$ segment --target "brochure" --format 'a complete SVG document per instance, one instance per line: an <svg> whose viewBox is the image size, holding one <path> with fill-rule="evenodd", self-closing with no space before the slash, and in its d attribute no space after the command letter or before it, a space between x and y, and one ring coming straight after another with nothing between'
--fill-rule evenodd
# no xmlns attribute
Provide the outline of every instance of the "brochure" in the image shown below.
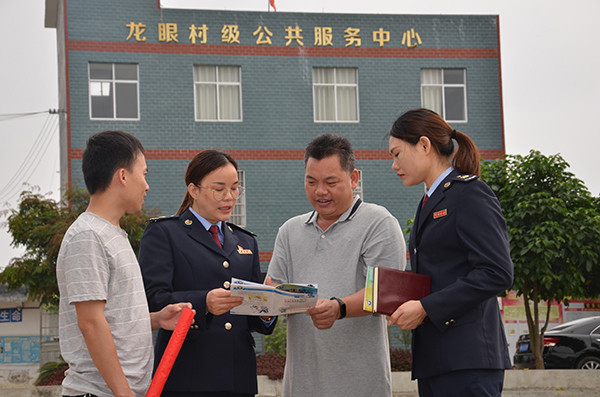
<svg viewBox="0 0 600 397"><path fill-rule="evenodd" d="M315 306L318 298L318 286L315 284L281 284L277 286L270 286L234 278L232 278L230 289L231 291L231 296L240 296L244 297L243 303L230 311L231 314L243 315L266 316L274 316L305 312L306 310Z"/></svg>

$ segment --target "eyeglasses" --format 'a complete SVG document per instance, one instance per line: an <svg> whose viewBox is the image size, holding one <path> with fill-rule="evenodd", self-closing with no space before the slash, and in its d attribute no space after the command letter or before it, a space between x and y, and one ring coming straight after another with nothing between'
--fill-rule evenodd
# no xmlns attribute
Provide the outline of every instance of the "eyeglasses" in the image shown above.
<svg viewBox="0 0 600 397"><path fill-rule="evenodd" d="M211 189L214 197L216 201L221 201L226 198L228 193L230 193L233 199L236 200L243 194L244 190L244 186L239 186L232 188L227 188L224 186L217 185L213 186L201 186L196 184L197 187L202 188Z"/></svg>

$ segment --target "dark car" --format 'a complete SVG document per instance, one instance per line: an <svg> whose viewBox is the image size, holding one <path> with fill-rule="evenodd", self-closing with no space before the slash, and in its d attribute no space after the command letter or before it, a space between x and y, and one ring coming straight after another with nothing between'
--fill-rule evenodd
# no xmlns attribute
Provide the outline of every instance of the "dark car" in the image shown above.
<svg viewBox="0 0 600 397"><path fill-rule="evenodd" d="M543 355L545 369L600 369L600 316L593 317L582 318L556 326L545 333ZM521 335L517 341L514 359L514 367L518 369L535 368L534 356L531 350L529 335Z"/></svg>

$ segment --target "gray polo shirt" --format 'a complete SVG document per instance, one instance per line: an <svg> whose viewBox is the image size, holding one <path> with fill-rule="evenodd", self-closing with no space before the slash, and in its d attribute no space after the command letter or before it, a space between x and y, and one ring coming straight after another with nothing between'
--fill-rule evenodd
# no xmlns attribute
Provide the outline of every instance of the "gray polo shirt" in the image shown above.
<svg viewBox="0 0 600 397"><path fill-rule="evenodd" d="M284 223L279 230L268 272L275 282L318 283L320 298L343 297L350 295L364 288L367 266L382 266L404 269L406 264L406 251L405 242L398 222L385 208L378 205L361 202L357 196L348 210L333 224L324 231L317 225L317 212L308 213L292 218ZM381 316L370 316L337 320L329 330L317 330L307 314L296 314L288 316L287 360L285 369L283 395L296 397L322 395L367 396L391 396L391 374L386 320Z"/></svg>

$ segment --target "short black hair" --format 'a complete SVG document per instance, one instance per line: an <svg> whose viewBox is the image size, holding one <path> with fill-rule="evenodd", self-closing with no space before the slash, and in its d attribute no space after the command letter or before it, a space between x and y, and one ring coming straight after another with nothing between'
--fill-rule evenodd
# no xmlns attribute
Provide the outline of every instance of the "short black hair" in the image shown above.
<svg viewBox="0 0 600 397"><path fill-rule="evenodd" d="M97 193L101 193L109 187L115 172L121 168L131 169L139 154L144 154L144 149L140 141L132 135L122 131L103 131L90 136L86 143L86 147L83 153L82 160L82 168L85 184L90 195Z"/></svg>
<svg viewBox="0 0 600 397"><path fill-rule="evenodd" d="M317 137L310 142L306 148L304 162L305 160L305 167L309 158L313 158L317 160L321 160L332 155L339 155L340 163L342 169L350 173L355 169L355 157L351 143L347 138L326 133Z"/></svg>

